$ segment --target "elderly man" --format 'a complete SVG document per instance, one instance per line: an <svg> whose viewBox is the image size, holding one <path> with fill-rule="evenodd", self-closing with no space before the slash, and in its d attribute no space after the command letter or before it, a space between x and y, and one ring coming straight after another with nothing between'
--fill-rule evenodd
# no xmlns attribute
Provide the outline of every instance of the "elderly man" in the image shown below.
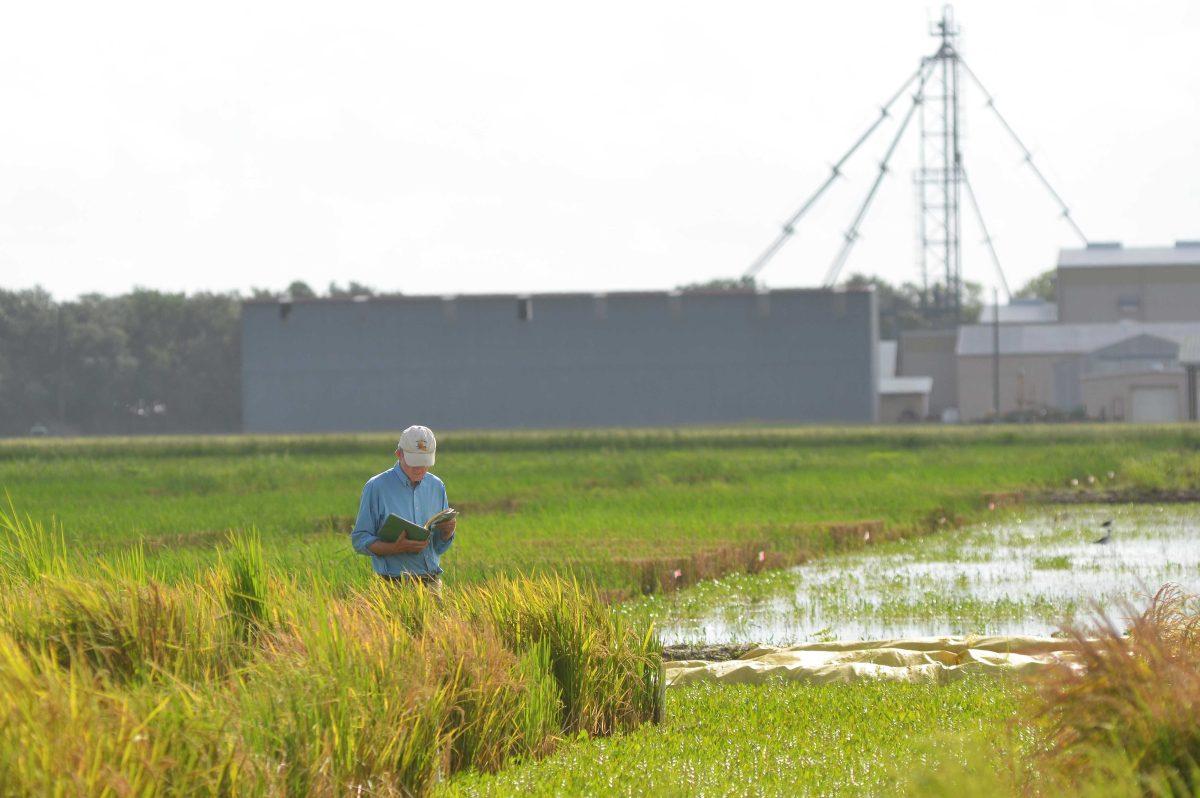
<svg viewBox="0 0 1200 798"><path fill-rule="evenodd" d="M398 461L394 467L371 478L364 486L357 518L351 538L354 549L361 554L370 556L374 572L384 579L405 583L421 582L436 590L440 590L440 558L453 543L456 522L452 519L436 527L427 540L410 540L403 534L394 543L381 540L376 534L391 513L418 525L424 525L429 518L448 507L446 491L442 480L427 471L435 462L436 440L432 431L425 426L410 426L401 434L395 454Z"/></svg>

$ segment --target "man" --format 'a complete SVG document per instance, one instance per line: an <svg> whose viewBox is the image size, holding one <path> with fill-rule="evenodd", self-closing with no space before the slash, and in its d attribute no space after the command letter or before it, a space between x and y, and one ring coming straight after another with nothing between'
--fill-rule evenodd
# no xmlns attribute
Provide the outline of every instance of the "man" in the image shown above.
<svg viewBox="0 0 1200 798"><path fill-rule="evenodd" d="M427 469L435 463L436 440L432 431L425 426L410 426L401 434L395 454L398 461L394 467L371 478L364 487L357 518L351 537L353 547L358 553L370 556L374 571L384 579L405 583L421 582L435 590L440 590L440 558L453 543L456 521L451 519L436 527L427 540L411 540L404 534L394 542L381 541L376 534L390 513L422 526L431 517L448 506L444 483Z"/></svg>

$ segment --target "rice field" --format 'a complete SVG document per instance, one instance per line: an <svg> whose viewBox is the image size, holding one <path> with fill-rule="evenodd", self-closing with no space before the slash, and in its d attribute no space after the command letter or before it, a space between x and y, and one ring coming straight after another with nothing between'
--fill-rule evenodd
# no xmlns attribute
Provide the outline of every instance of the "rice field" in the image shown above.
<svg viewBox="0 0 1200 798"><path fill-rule="evenodd" d="M446 563L449 578L460 584L483 581L494 574L568 572L618 595L662 591L731 572L776 568L836 550L867 529L882 537L928 532L985 517L987 495L1069 488L1070 481L1116 474L1105 486L1120 491L1168 490L1200 482L1196 457L1200 433L1186 426L1141 428L846 428L770 428L522 433L444 433L435 472L446 482L451 503L463 511L460 537ZM368 577L366 562L352 553L346 539L364 481L393 464L394 439L383 436L246 437L0 441L0 485L17 512L63 528L72 546L105 556L141 539L151 571L164 580L180 579L213 562L215 549L229 529L258 530L266 557L287 573L317 573L336 586L361 586Z"/></svg>
<svg viewBox="0 0 1200 798"><path fill-rule="evenodd" d="M339 597L319 578L302 579L268 568L257 535L236 533L217 551L217 564L189 581L167 586L149 575L139 547L122 558L90 566L71 561L62 538L31 522L0 514L0 784L5 795L421 795L459 772L491 772L519 759L545 755L573 736L611 735L661 719L663 692L658 642L648 628L630 628L577 584L558 578L500 579L441 598L422 587L401 588L381 582Z"/></svg>
<svg viewBox="0 0 1200 798"><path fill-rule="evenodd" d="M1070 768L1040 758L1069 724L1038 725L1043 692L1015 681L970 678L951 685L700 685L664 691L658 662L663 641L790 641L904 632L1047 631L1098 597L1117 602L1138 582L1196 580L1196 507L1042 506L1039 501L1182 499L1200 492L1200 430L1184 427L834 429L757 428L525 433L448 433L440 438L437 472L462 515L454 546L443 559L448 589L444 599L376 584L346 535L365 479L391 466L394 440L381 436L229 437L0 442L0 781L6 794L119 795L600 795L1055 794ZM1140 783L1139 771L1123 760L1080 795ZM1113 544L1090 542L1109 514L1117 520Z"/></svg>
<svg viewBox="0 0 1200 798"><path fill-rule="evenodd" d="M754 576L736 574L668 595L652 596L622 606L627 617L652 618L666 644L753 642L771 645L833 640L871 640L927 636L1012 635L1048 636L1081 615L1144 602L1165 582L1196 592L1200 591L1200 504L1170 505L1088 505L1054 508L1027 508L998 514L994 519L933 536L891 541L838 553L792 568ZM1108 542L1096 543L1109 532Z"/></svg>

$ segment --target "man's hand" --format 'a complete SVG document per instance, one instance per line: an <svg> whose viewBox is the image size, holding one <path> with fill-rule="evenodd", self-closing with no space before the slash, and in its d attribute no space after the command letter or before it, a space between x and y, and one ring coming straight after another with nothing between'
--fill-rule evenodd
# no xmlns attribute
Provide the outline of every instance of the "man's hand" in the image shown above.
<svg viewBox="0 0 1200 798"><path fill-rule="evenodd" d="M457 518L452 518L446 520L435 526L443 540L448 540L453 536L456 528Z"/></svg>
<svg viewBox="0 0 1200 798"><path fill-rule="evenodd" d="M402 531L400 536L394 544L398 553L418 553L424 550L428 546L429 538L422 540L411 540L407 538L407 531Z"/></svg>
<svg viewBox="0 0 1200 798"><path fill-rule="evenodd" d="M411 540L407 538L407 532L402 532L400 537L394 542L376 541L369 546L368 550L377 555L384 556L407 553L418 553L424 550L429 542L428 538L424 540Z"/></svg>

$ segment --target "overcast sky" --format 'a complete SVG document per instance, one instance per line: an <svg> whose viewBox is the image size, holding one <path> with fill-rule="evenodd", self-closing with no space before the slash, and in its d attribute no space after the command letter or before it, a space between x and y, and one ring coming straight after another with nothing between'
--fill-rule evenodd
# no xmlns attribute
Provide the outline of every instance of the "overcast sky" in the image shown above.
<svg viewBox="0 0 1200 798"><path fill-rule="evenodd" d="M192 291L356 281L404 293L653 289L741 273L935 43L927 33L940 5L906 0L866 2L608 3L163 3L8 3L0 36L0 288L43 286L60 298L140 287ZM1163 245L1200 235L1200 2L976 0L956 4L964 55L1092 239ZM1013 286L1054 264L1057 248L1078 243L971 86L964 95L965 162ZM895 127L882 128L761 277L771 288L820 284ZM914 126L904 138L846 269L898 280L917 279ZM972 219L964 221L965 276L992 286L995 276Z"/></svg>

